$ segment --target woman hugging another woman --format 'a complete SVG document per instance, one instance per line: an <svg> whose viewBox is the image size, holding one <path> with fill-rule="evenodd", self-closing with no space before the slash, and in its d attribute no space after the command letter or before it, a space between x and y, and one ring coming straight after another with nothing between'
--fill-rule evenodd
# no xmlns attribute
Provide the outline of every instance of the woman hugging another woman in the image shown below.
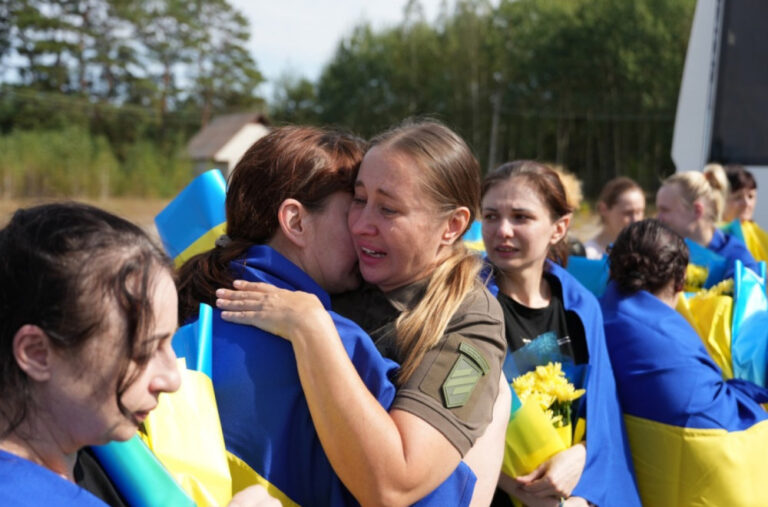
<svg viewBox="0 0 768 507"><path fill-rule="evenodd" d="M480 169L463 141L443 125L427 122L401 127L376 138L363 159L361 145L348 137L308 128L279 128L251 148L234 171L227 198L228 242L204 258L203 271L217 276L198 276L194 258L182 271L183 314L191 315L197 302L218 299L214 323L214 382L228 448L285 494L286 499L305 504L411 504L420 501L441 503L434 495L451 486L451 502L485 504L498 470L509 401L508 393L498 396L504 347L500 309L477 281L479 263L460 242L478 207ZM369 285L352 292L339 307L373 335L374 341L349 320L330 310L329 294L356 289L360 272ZM493 449L482 453L483 463L471 461L477 449ZM479 481L461 460L464 455ZM235 323L259 325L266 331ZM485 462L494 472L484 474Z"/></svg>

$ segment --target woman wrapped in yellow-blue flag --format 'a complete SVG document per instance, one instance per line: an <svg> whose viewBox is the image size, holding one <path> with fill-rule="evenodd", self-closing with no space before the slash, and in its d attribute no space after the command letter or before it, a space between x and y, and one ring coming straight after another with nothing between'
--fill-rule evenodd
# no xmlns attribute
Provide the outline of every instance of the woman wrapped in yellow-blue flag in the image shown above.
<svg viewBox="0 0 768 507"><path fill-rule="evenodd" d="M743 241L754 258L758 261L768 261L768 233L757 225L753 220L757 197L757 184L752 173L739 164L730 164L724 167L730 186L730 190L727 196L723 220L729 223L722 228L726 233L734 235Z"/></svg>
<svg viewBox="0 0 768 507"><path fill-rule="evenodd" d="M180 269L180 315L186 323L199 320L198 302L216 303L218 287L232 287L235 279L313 294L326 310L330 310L330 293L352 289L361 283L346 218L352 196L351 191L363 154L363 144L353 136L312 127L284 127L275 129L252 146L234 169L226 196L226 236L220 237L213 250L191 257ZM301 381L295 350L289 341L257 328L225 321L217 308L212 317L212 379L232 476L234 492L249 484L261 484L284 505L357 505L357 500L334 469L320 439ZM330 319L353 369L364 385L366 402L374 396L377 409L391 407L396 393L390 378L399 366L381 355L368 335L356 323L330 311ZM421 495L418 505L468 505L474 492L477 477L467 464L460 462L443 480ZM329 379L340 373L317 358Z"/></svg>
<svg viewBox="0 0 768 507"><path fill-rule="evenodd" d="M736 260L740 260L745 266L757 272L758 268L756 261L742 240L731 234L726 234L715 226L722 216L728 181L721 166L714 164L706 166L704 171L688 171L674 174L664 181L656 196L657 218L676 233L690 241L689 248L707 250L725 263L715 274L711 264L707 266L709 275L704 286L708 288L724 279L732 278ZM693 264L699 264L696 259Z"/></svg>
<svg viewBox="0 0 768 507"><path fill-rule="evenodd" d="M550 168L534 161L521 160L506 163L485 176L482 189L482 232L490 265L486 275L489 289L501 303L505 321L505 333L511 356L503 368L510 382L534 365L545 366L556 354L567 358L561 365L565 371L568 362L587 370L586 384L569 375L575 386L586 390L581 408L586 404L586 442L579 442L582 431L574 431L575 445L559 449L551 447L553 439L540 435L529 439L537 432L521 426L540 427L549 423L527 417L526 404L511 414L504 465L499 487L522 502L536 504L548 501L588 502L602 506L640 504L633 476L627 441L605 343L600 309L596 297L562 266L567 264L567 234L572 212L559 176ZM499 493L494 501L503 504L506 499ZM532 351L530 360L517 360ZM579 421L573 421L576 430L580 427Z"/></svg>
<svg viewBox="0 0 768 507"><path fill-rule="evenodd" d="M611 281L602 301L608 349L615 374L620 402L624 413L640 495L644 504L658 506L699 505L727 505L756 506L765 504L765 451L768 440L768 415L759 404L768 401L768 391L750 382L741 380L723 380L721 371L711 359L694 330L674 308L678 292L682 289L689 252L679 236L656 220L646 220L629 226L617 239L610 254Z"/></svg>

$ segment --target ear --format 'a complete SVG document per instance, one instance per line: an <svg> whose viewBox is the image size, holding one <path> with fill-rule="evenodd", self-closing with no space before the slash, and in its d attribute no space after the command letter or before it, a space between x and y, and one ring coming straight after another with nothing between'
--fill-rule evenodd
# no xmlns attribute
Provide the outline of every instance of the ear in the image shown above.
<svg viewBox="0 0 768 507"><path fill-rule="evenodd" d="M457 208L451 212L441 238L441 244L448 245L455 243L462 234L468 227L471 214L468 208L463 206Z"/></svg>
<svg viewBox="0 0 768 507"><path fill-rule="evenodd" d="M13 351L14 357L20 369L26 373L31 379L39 382L43 382L49 380L51 376L51 365L53 353L51 346L50 340L44 331L37 326L26 324L21 327L16 333L13 339Z"/></svg>
<svg viewBox="0 0 768 507"><path fill-rule="evenodd" d="M306 222L308 214L305 207L297 200L290 198L283 201L278 210L278 220L281 231L288 240L295 245L301 247L305 247L307 243L307 226Z"/></svg>
<svg viewBox="0 0 768 507"><path fill-rule="evenodd" d="M597 205L597 210L598 214L602 216L604 214L608 211L608 208L604 202L598 202Z"/></svg>
<svg viewBox="0 0 768 507"><path fill-rule="evenodd" d="M567 213L569 214L564 215L558 219L553 223L554 231L550 240L550 244L553 245L557 244L566 234L569 228L572 217L572 213Z"/></svg>
<svg viewBox="0 0 768 507"><path fill-rule="evenodd" d="M699 219L703 217L705 213L704 203L700 202L702 201L698 199L693 202L692 208L694 212L696 219Z"/></svg>

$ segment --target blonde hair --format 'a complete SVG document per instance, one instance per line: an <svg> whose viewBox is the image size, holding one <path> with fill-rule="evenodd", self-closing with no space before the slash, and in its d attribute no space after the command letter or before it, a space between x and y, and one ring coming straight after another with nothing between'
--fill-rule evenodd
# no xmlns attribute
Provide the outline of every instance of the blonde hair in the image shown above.
<svg viewBox="0 0 768 507"><path fill-rule="evenodd" d="M574 211L579 209L583 200L583 192L582 188L583 184L581 180L573 173L564 168L562 165L556 165L548 164L558 175L564 188L568 205Z"/></svg>
<svg viewBox="0 0 768 507"><path fill-rule="evenodd" d="M404 384L419 366L427 351L438 344L449 322L469 292L481 286L478 276L482 266L481 260L464 245L461 237L471 225L479 209L480 195L480 166L468 146L459 136L447 127L435 121L409 121L380 135L371 140L371 145L398 152L415 161L414 170L420 170L421 189L430 201L436 205L439 213L447 215L460 207L467 207L470 211L470 218L466 228L452 246L449 256L441 261L430 277L425 294L415 307L402 313L395 322L397 336L396 344L402 363L396 381L398 385Z"/></svg>
<svg viewBox="0 0 768 507"><path fill-rule="evenodd" d="M704 203L708 218L714 223L720 220L724 209L725 200L729 190L729 184L723 167L718 164L708 164L702 172L696 171L688 171L674 174L666 179L663 184L676 184L683 198L690 207L696 200L700 200Z"/></svg>

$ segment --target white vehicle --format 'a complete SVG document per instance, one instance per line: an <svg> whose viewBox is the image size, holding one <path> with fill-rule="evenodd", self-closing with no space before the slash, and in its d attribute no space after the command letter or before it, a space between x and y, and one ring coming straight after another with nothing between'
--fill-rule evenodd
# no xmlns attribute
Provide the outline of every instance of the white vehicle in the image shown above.
<svg viewBox="0 0 768 507"><path fill-rule="evenodd" d="M677 109L672 148L672 157L677 171L700 170L710 161L726 164L737 163L746 166L755 177L758 187L758 198L754 219L763 229L768 229L768 0L698 0L688 46Z"/></svg>

